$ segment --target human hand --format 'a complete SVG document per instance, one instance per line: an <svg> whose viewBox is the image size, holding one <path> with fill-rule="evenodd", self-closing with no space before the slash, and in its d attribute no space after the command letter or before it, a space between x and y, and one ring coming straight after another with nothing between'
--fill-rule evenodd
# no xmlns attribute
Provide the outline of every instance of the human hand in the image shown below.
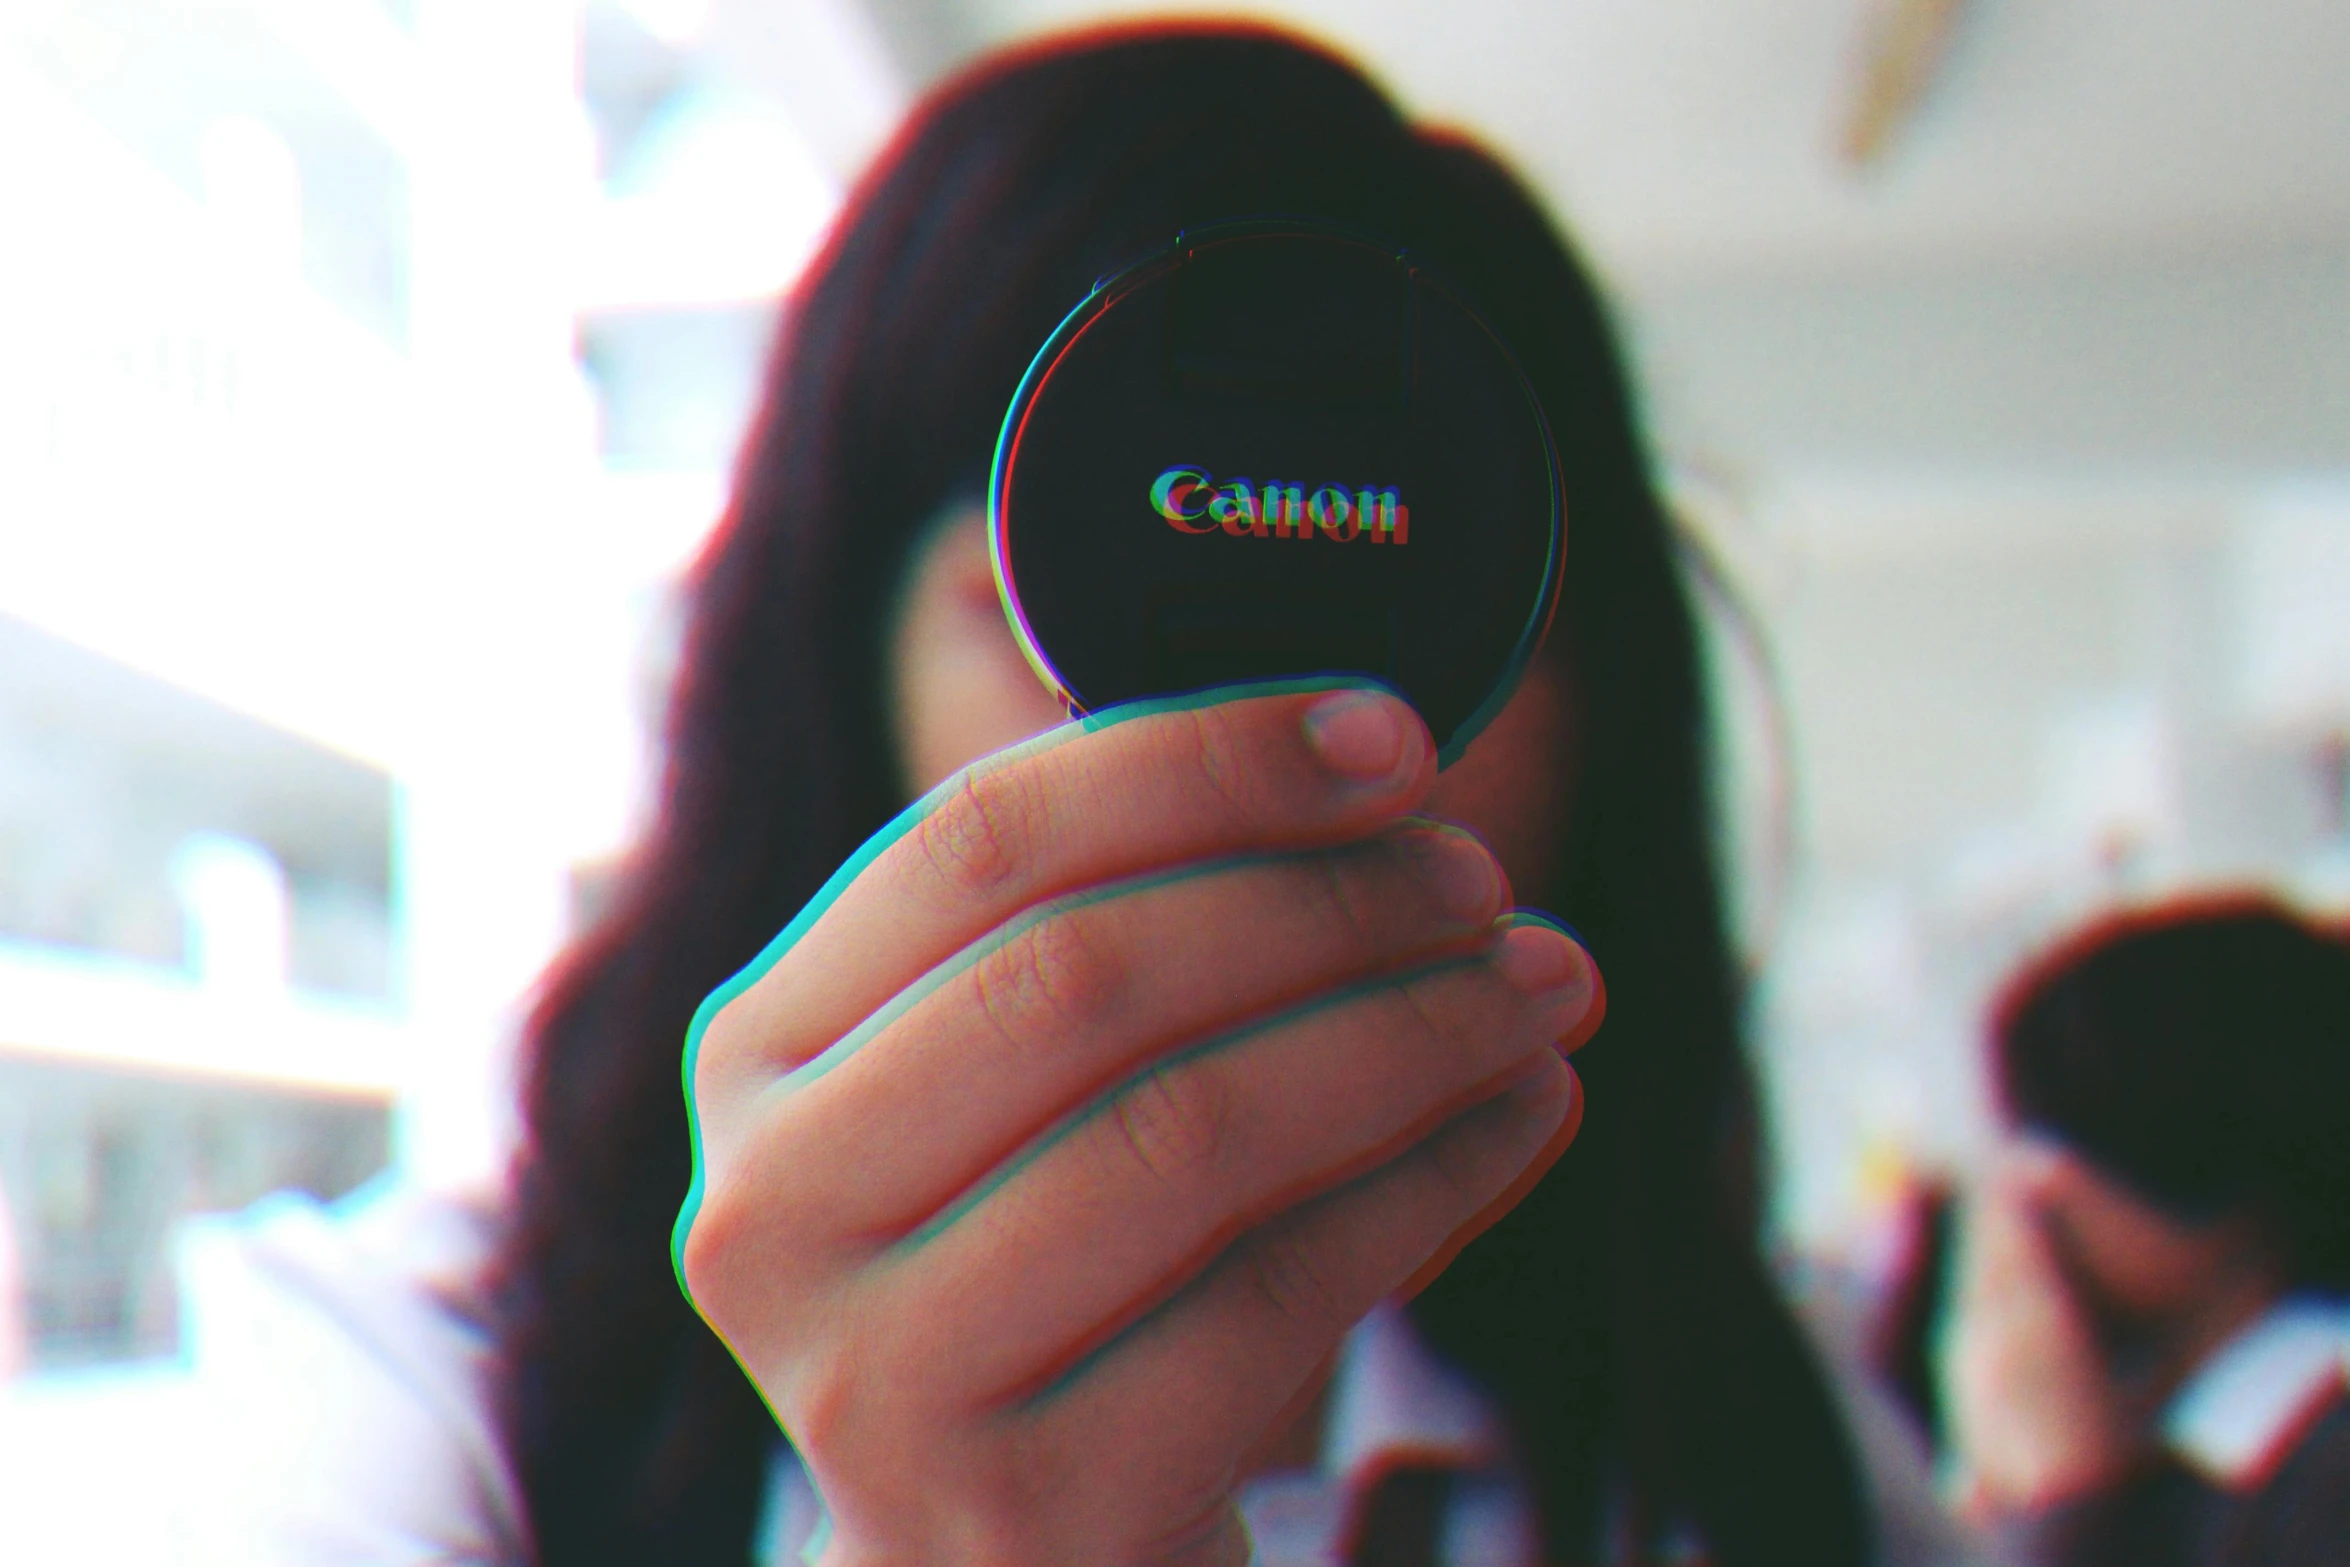
<svg viewBox="0 0 2350 1567"><path fill-rule="evenodd" d="M1509 895L1498 864L1468 835L1403 818L1433 781L1433 746L1415 714L1383 693L1272 694L1132 717L978 763L872 844L720 1002L689 1062L702 1176L680 1224L680 1271L693 1299L755 1380L818 1482L835 1524L827 1562L1240 1563L1247 1545L1230 1499L1241 1464L1370 1306L1428 1277L1538 1179L1580 1123L1580 1092L1561 1055L1597 1027L1604 993L1582 949L1542 923L1495 922Z"/></svg>
<svg viewBox="0 0 2350 1567"><path fill-rule="evenodd" d="M1943 1350L1944 1401L1961 1464L1963 1509L1985 1518L2031 1513L2092 1495L2114 1484L2131 1463L2136 1446L2132 1420L2107 1368L2104 1349L2051 1240L2042 1209L2048 1185L2063 1177L2063 1153L2027 1144L2006 1156L1966 1215L1954 1318Z"/></svg>

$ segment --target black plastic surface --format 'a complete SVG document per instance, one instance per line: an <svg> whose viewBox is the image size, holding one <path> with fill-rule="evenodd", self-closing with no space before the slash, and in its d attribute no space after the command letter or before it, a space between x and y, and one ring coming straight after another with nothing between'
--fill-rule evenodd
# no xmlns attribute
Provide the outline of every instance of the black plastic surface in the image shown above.
<svg viewBox="0 0 2350 1567"><path fill-rule="evenodd" d="M1030 661L1075 711L1254 678L1364 673L1390 683L1419 709L1449 762L1504 702L1548 626L1562 575L1565 524L1555 452L1538 404L1509 351L1473 310L1406 256L1347 231L1268 221L1199 230L1099 286L1043 347L1007 415L991 481L990 516L999 586Z"/></svg>

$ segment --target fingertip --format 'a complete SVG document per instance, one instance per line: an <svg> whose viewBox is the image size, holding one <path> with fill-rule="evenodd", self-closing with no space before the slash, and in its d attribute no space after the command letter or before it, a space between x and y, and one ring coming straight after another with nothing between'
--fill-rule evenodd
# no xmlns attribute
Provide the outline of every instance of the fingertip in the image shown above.
<svg viewBox="0 0 2350 1567"><path fill-rule="evenodd" d="M1335 689L1310 699L1300 720L1307 749L1325 769L1351 785L1392 791L1413 780L1432 760L1434 747L1425 724L1410 705L1384 688L1366 685Z"/></svg>
<svg viewBox="0 0 2350 1567"><path fill-rule="evenodd" d="M1552 988L1557 998L1579 1006L1562 1027L1556 1043L1562 1055L1570 1054L1589 1041L1604 1020L1607 998L1604 976L1586 940L1574 928L1544 910L1517 907L1502 917L1505 970L1508 962L1507 949L1517 931L1544 931L1564 940L1555 943L1516 937L1516 943L1531 952L1540 947L1544 962L1560 964Z"/></svg>
<svg viewBox="0 0 2350 1567"><path fill-rule="evenodd" d="M1539 1116L1558 1110L1572 1099L1575 1085L1572 1071L1562 1062L1537 1056L1522 1074L1508 1084L1505 1090L1514 1102L1530 1115Z"/></svg>
<svg viewBox="0 0 2350 1567"><path fill-rule="evenodd" d="M1587 988L1591 973L1579 950L1543 923L1504 917L1494 960L1505 978L1524 995L1546 999L1564 998Z"/></svg>
<svg viewBox="0 0 2350 1567"><path fill-rule="evenodd" d="M1530 907L1522 907L1512 912L1523 922L1540 924L1555 931L1573 943L1588 957L1592 954L1591 944L1575 927L1549 911Z"/></svg>
<svg viewBox="0 0 2350 1567"><path fill-rule="evenodd" d="M1607 1010L1607 992L1604 976L1594 964L1591 970L1592 993L1590 1002L1580 1019L1558 1039L1557 1047L1562 1056L1572 1055L1592 1039L1604 1023Z"/></svg>
<svg viewBox="0 0 2350 1567"><path fill-rule="evenodd" d="M1563 1102L1563 1112L1547 1138L1513 1185L1514 1201L1542 1179L1557 1160L1576 1139L1582 1126L1585 1108L1585 1093L1580 1077L1562 1058L1556 1058L1555 1078L1557 1085L1556 1093Z"/></svg>
<svg viewBox="0 0 2350 1567"><path fill-rule="evenodd" d="M1565 1100L1563 1114L1505 1187L1456 1229L1446 1242L1403 1283L1395 1298L1408 1301L1441 1274L1462 1250L1519 1204L1546 1175L1580 1132L1585 1094L1579 1077L1563 1060L1539 1060L1503 1091L1512 1103L1527 1106L1538 1124L1550 1114L1558 1114L1558 1101Z"/></svg>
<svg viewBox="0 0 2350 1567"><path fill-rule="evenodd" d="M1415 828L1400 839L1420 876L1435 897L1438 907L1465 930L1475 931L1488 925L1506 900L1508 888L1505 872L1493 855L1472 833L1410 818Z"/></svg>

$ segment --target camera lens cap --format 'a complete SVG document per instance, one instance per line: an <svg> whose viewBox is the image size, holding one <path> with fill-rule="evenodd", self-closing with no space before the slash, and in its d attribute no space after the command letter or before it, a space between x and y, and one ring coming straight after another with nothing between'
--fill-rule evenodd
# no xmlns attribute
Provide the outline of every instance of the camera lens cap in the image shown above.
<svg viewBox="0 0 2350 1567"><path fill-rule="evenodd" d="M1028 659L1073 712L1245 680L1363 674L1389 684L1418 709L1448 765L1504 704L1547 629L1563 578L1564 506L1555 448L1537 398L1505 343L1459 295L1397 248L1331 225L1275 219L1201 228L1098 284L1037 353L1006 416L991 472L988 519L999 592Z"/></svg>

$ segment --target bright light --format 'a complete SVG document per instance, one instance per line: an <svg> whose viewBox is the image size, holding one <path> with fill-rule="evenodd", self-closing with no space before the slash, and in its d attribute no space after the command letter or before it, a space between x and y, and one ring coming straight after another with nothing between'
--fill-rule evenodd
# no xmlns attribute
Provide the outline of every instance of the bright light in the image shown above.
<svg viewBox="0 0 2350 1567"><path fill-rule="evenodd" d="M243 838L212 832L190 834L172 853L170 879L184 911L189 965L201 988L250 997L282 994L286 985L290 899L284 870L266 848Z"/></svg>
<svg viewBox="0 0 2350 1567"><path fill-rule="evenodd" d="M680 94L663 107L612 180L612 194L591 217L582 293L586 309L726 304L768 299L785 290L813 252L839 203L839 191L788 118L770 100L705 86Z"/></svg>
<svg viewBox="0 0 2350 1567"><path fill-rule="evenodd" d="M299 274L302 242L302 192L296 159L283 138L267 124L251 116L235 115L213 120L200 137L199 158L206 206L223 250L264 280L290 280Z"/></svg>
<svg viewBox="0 0 2350 1567"><path fill-rule="evenodd" d="M698 42L708 30L713 8L711 0L623 0L621 8L661 41L673 47L683 48Z"/></svg>

